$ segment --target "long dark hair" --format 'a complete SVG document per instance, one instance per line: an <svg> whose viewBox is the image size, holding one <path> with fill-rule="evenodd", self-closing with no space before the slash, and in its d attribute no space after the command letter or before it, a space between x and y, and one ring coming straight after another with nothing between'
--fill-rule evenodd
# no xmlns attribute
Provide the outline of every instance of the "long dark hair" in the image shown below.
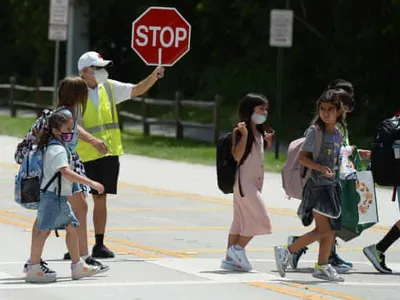
<svg viewBox="0 0 400 300"><path fill-rule="evenodd" d="M251 125L251 117L254 111L254 108L258 106L268 104L268 99L263 95L255 93L249 93L243 97L240 101L238 109L238 116L240 122L245 122L248 131L248 135L245 153L249 153L252 147L255 140ZM264 141L264 148L268 147L267 146L267 142L264 136L264 132L267 128L266 121L265 123L257 125L256 126L257 131L260 132L262 137ZM243 156L242 161L243 161L247 158ZM238 132L239 138L241 137L240 132Z"/></svg>
<svg viewBox="0 0 400 300"><path fill-rule="evenodd" d="M61 126L72 119L73 117L71 113L66 113L69 111L56 111L49 117L47 126L44 127L42 131L37 137L37 145L40 149L46 146L51 138L55 137L53 133L53 129L55 129L60 130Z"/></svg>
<svg viewBox="0 0 400 300"><path fill-rule="evenodd" d="M344 118L343 101L342 101L344 97L348 97L348 93L342 89L330 89L323 92L323 93L318 100L316 104L316 111L315 116L310 125L317 125L323 130L325 130L325 124L320 116L320 111L321 103L329 103L335 105L336 109L342 113L337 117L336 122L341 124L342 126L346 127L347 125L345 122Z"/></svg>
<svg viewBox="0 0 400 300"><path fill-rule="evenodd" d="M80 77L76 76L71 76L65 78L62 80L58 89L58 106L64 106L68 107L72 109L79 107L81 108L82 116L84 115L86 109L88 98L88 88L85 80ZM74 111L74 118L76 118L76 111Z"/></svg>

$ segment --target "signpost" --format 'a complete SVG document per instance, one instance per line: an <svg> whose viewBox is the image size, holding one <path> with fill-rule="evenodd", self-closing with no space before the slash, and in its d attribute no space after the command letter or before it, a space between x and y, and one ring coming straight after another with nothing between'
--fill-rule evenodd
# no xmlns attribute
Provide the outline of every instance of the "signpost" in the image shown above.
<svg viewBox="0 0 400 300"><path fill-rule="evenodd" d="M148 66L172 66L190 50L191 25L185 19L175 8L163 7L150 7L132 23L132 34L131 47Z"/></svg>
<svg viewBox="0 0 400 300"><path fill-rule="evenodd" d="M50 41L55 41L55 47L54 70L53 84L54 90L52 103L54 108L57 104L57 91L58 79L59 59L59 55L60 41L67 41L68 14L69 4L69 0L50 0L50 11L49 26L48 37Z"/></svg>
<svg viewBox="0 0 400 300"><path fill-rule="evenodd" d="M277 92L276 96L277 108L277 114L278 124L277 129L280 133L282 129L281 122L282 124L281 110L282 112L282 94L283 62L283 47L292 47L293 23L293 11L288 9L283 10L277 9L271 10L270 23L270 38L269 42L270 46L274 47L278 47L277 64ZM278 159L279 157L279 138L277 138L275 148L275 158ZM288 8L290 0L286 0L286 8Z"/></svg>

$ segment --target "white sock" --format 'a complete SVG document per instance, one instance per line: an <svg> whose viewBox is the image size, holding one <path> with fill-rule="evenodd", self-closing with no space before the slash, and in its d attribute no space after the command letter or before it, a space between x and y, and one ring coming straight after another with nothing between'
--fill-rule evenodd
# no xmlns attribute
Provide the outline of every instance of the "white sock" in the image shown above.
<svg viewBox="0 0 400 300"><path fill-rule="evenodd" d="M88 255L84 255L80 257L84 260L85 260L91 256L87 254Z"/></svg>

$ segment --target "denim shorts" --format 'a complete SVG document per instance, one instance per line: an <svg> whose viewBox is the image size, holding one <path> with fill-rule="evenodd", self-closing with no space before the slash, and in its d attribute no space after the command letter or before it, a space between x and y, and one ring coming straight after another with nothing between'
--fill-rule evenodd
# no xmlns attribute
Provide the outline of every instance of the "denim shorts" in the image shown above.
<svg viewBox="0 0 400 300"><path fill-rule="evenodd" d="M44 192L41 192L40 197L39 207L37 215L37 230L53 230L57 229L61 230L66 228L70 224L75 227L79 227L79 222L75 216L68 201L66 196L58 196L55 192L48 191Z"/></svg>
<svg viewBox="0 0 400 300"><path fill-rule="evenodd" d="M72 187L72 194L76 194L81 192L85 192L84 191L83 185L79 184L80 183L73 182Z"/></svg>

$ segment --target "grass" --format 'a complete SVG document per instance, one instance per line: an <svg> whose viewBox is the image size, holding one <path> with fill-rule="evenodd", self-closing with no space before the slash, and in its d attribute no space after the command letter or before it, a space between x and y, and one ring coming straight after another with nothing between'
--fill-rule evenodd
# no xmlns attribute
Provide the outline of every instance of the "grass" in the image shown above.
<svg viewBox="0 0 400 300"><path fill-rule="evenodd" d="M156 158L208 165L215 165L215 158L216 150L214 146L210 143L186 139L178 140L173 138L160 136L145 136L139 131L126 130L122 135L124 149L125 153L146 156ZM0 135L16 136L21 138L25 135L35 119L34 118L22 117L11 118L10 116L0 115L0 121L2 125L0 128ZM265 152L265 170L279 173L285 160L285 156L281 154L279 160L275 160L274 155L274 151Z"/></svg>

